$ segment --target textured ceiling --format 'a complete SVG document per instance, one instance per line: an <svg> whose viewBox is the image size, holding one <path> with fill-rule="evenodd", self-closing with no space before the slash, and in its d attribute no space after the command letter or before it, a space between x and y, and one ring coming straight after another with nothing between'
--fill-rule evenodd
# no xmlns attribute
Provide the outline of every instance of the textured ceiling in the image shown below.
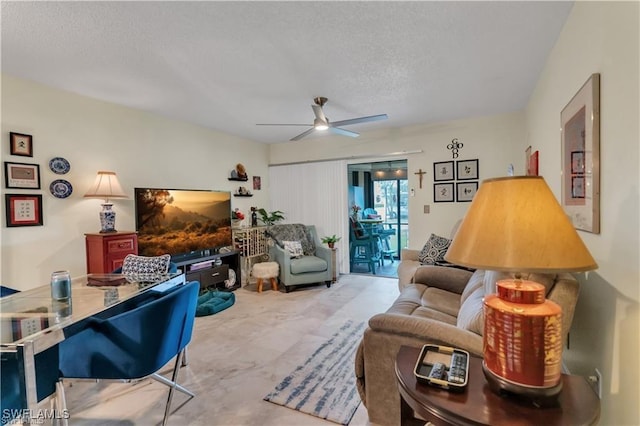
<svg viewBox="0 0 640 426"><path fill-rule="evenodd" d="M524 108L548 56L571 9L573 2L317 2L2 2L2 72L91 97L195 123L255 141L268 143L283 142L304 131L304 127L262 127L255 123L312 123L314 116L310 105L316 95L330 98L323 111L333 121L386 113L389 120L350 126L346 129L358 132L509 112Z"/></svg>

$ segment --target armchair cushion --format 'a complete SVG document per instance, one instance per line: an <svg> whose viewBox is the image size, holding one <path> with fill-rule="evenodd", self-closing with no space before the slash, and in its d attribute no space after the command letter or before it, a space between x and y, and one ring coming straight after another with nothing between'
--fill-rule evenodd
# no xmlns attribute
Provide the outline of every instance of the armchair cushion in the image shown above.
<svg viewBox="0 0 640 426"><path fill-rule="evenodd" d="M437 262L444 261L444 257L451 243L451 240L444 237L439 236L432 233L419 254L418 259L421 264L426 264L433 265Z"/></svg>
<svg viewBox="0 0 640 426"><path fill-rule="evenodd" d="M300 274L312 272L322 272L327 270L328 266L327 262L323 259L315 256L304 256L298 259L292 259L290 269L292 274Z"/></svg>

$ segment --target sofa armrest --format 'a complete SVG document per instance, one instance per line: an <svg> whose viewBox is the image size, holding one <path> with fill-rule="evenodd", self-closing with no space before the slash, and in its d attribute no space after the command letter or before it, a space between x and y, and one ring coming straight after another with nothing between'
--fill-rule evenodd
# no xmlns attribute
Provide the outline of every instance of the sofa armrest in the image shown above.
<svg viewBox="0 0 640 426"><path fill-rule="evenodd" d="M432 265L424 265L417 268L413 280L414 283L438 288L459 294L463 294L462 293L473 273L469 271L457 268Z"/></svg>
<svg viewBox="0 0 640 426"><path fill-rule="evenodd" d="M392 335L399 335L411 338L416 338L424 341L424 344L431 343L454 347L465 350L475 355L482 356L482 336L477 334L440 321L428 318L398 314L384 313L373 316L369 321L369 326L374 332L388 333Z"/></svg>
<svg viewBox="0 0 640 426"><path fill-rule="evenodd" d="M409 249L402 249L401 251L401 255L400 259L403 260L408 260L419 261L418 257L420 252L419 250Z"/></svg>

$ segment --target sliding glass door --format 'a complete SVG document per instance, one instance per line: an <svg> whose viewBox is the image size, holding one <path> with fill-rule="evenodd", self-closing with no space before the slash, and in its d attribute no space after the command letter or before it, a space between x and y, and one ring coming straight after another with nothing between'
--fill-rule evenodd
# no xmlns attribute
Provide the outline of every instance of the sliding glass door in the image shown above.
<svg viewBox="0 0 640 426"><path fill-rule="evenodd" d="M384 228L391 229L395 231L388 240L389 248L395 252L398 259L402 249L407 247L408 219L408 183L407 179L385 179L385 180L373 180L373 190L374 208L382 218Z"/></svg>

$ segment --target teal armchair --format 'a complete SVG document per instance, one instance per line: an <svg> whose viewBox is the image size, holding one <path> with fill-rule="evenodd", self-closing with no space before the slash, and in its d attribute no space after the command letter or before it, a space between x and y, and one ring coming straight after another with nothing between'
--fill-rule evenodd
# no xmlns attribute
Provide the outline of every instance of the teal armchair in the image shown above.
<svg viewBox="0 0 640 426"><path fill-rule="evenodd" d="M332 272L331 249L322 246L318 238L315 226L298 224L286 224L284 225L274 225L267 228L266 233L273 240L273 244L270 248L270 258L279 264L279 280L287 292L294 286L324 282L328 288L331 284ZM299 257L294 257L285 247L285 241L301 242L303 254Z"/></svg>

